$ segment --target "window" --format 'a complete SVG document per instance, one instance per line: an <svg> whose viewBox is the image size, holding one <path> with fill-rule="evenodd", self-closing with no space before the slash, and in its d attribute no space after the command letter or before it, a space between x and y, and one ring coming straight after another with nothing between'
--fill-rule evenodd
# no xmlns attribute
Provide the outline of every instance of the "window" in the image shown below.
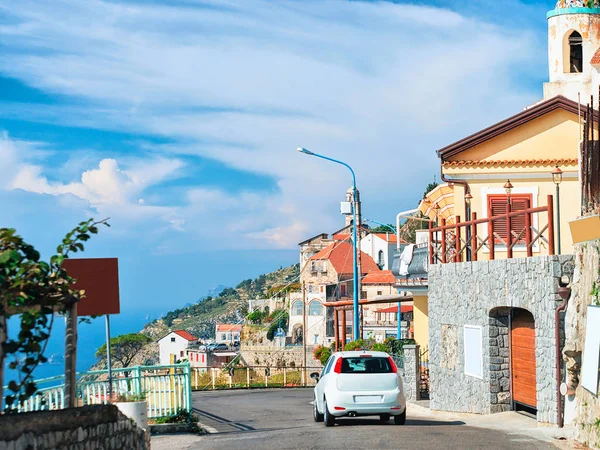
<svg viewBox="0 0 600 450"><path fill-rule="evenodd" d="M314 344L318 344L318 340L319 336L320 335L316 334L314 336Z"/></svg>
<svg viewBox="0 0 600 450"><path fill-rule="evenodd" d="M497 195L488 195L488 217L496 216L506 214L508 204L506 195ZM531 235L531 230L526 230L526 223L525 214L515 217L511 217L511 222L512 240L516 239L515 235L520 236L519 243L524 244L526 237ZM512 194L510 197L511 212L524 210L531 207L532 199L531 194ZM500 244L506 244L508 236L506 219L498 219L493 222L493 230L495 243Z"/></svg>
<svg viewBox="0 0 600 450"><path fill-rule="evenodd" d="M184 355L184 351L180 351L180 357L183 357Z"/></svg>
<svg viewBox="0 0 600 450"><path fill-rule="evenodd" d="M302 307L302 302L299 300L297 300L292 303L292 313L291 311L292 316L298 316L302 315L303 308Z"/></svg>
<svg viewBox="0 0 600 450"><path fill-rule="evenodd" d="M318 316L322 315L322 307L321 303L317 300L315 300L309 303L309 315L312 316Z"/></svg>
<svg viewBox="0 0 600 450"><path fill-rule="evenodd" d="M378 255L378 265L382 270L385 265L384 254L383 250L379 250Z"/></svg>
<svg viewBox="0 0 600 450"><path fill-rule="evenodd" d="M308 292L311 293L313 292L313 287L310 283L308 286Z"/></svg>
<svg viewBox="0 0 600 450"><path fill-rule="evenodd" d="M175 337L171 337L170 342L174 343L175 341L176 343L176 338Z"/></svg>
<svg viewBox="0 0 600 450"><path fill-rule="evenodd" d="M341 296L344 297L348 294L347 293L346 285L341 285L340 288Z"/></svg>
<svg viewBox="0 0 600 450"><path fill-rule="evenodd" d="M583 70L583 59L582 38L581 34L574 30L570 35L568 40L569 44L569 73L581 73Z"/></svg>
<svg viewBox="0 0 600 450"><path fill-rule="evenodd" d="M311 272L317 272L317 266L315 261L311 261Z"/></svg>
<svg viewBox="0 0 600 450"><path fill-rule="evenodd" d="M379 296L383 295L383 292L381 291L377 291L377 295Z"/></svg>
<svg viewBox="0 0 600 450"><path fill-rule="evenodd" d="M222 333L221 336L221 340L226 341L224 340L228 340L227 339L226 333Z"/></svg>
<svg viewBox="0 0 600 450"><path fill-rule="evenodd" d="M351 374L352 373L392 373L393 371L389 359L382 357L367 357L342 358L341 373Z"/></svg>
<svg viewBox="0 0 600 450"><path fill-rule="evenodd" d="M361 292L361 299L367 299L367 291L363 290Z"/></svg>

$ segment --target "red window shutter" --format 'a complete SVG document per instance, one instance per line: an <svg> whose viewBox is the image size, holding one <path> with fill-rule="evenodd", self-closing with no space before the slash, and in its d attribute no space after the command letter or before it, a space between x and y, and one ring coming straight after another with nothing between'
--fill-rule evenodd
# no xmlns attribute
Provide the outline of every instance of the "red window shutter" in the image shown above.
<svg viewBox="0 0 600 450"><path fill-rule="evenodd" d="M507 210L507 195L488 195L488 217L499 216L506 214ZM531 207L532 199L531 194L514 194L510 196L511 206L511 212L526 210ZM498 219L493 222L493 230L506 244L508 236L506 219ZM526 220L525 219L525 214L513 217L511 217L511 230L518 235L525 229ZM525 230L518 243L525 243L526 236L530 235L530 230ZM495 243L501 243L496 236ZM514 240L514 233L512 236Z"/></svg>
<svg viewBox="0 0 600 450"><path fill-rule="evenodd" d="M507 210L507 199L505 195L490 195L488 198L488 217L500 216L506 214ZM507 237L507 227L506 218L494 220L492 226L495 242L499 242L497 235L503 240L506 241Z"/></svg>
<svg viewBox="0 0 600 450"><path fill-rule="evenodd" d="M202 363L206 362L205 361L205 354L202 354Z"/></svg>
<svg viewBox="0 0 600 450"><path fill-rule="evenodd" d="M514 217L511 218L511 230L517 235L523 233L520 239L519 238L519 243L524 243L526 238L526 233L530 233L530 230L525 230L526 226L526 221L525 214ZM529 197L511 197L511 211L522 211L532 207L530 206L531 202ZM514 240L514 233L513 238Z"/></svg>

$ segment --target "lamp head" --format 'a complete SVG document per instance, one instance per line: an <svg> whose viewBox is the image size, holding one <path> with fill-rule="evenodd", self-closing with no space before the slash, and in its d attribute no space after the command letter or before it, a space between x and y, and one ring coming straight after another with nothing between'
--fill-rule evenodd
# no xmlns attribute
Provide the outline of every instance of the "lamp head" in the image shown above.
<svg viewBox="0 0 600 450"><path fill-rule="evenodd" d="M511 191L512 193L513 186L509 179L508 179L504 186L503 186L507 195L510 195Z"/></svg>
<svg viewBox="0 0 600 450"><path fill-rule="evenodd" d="M552 173L552 177L553 181L556 185L560 184L562 181L563 172L562 171L558 166L558 164L556 164L554 169Z"/></svg>
<svg viewBox="0 0 600 450"><path fill-rule="evenodd" d="M468 204L466 205L470 205L473 197L470 193L467 193L464 198L466 203Z"/></svg>
<svg viewBox="0 0 600 450"><path fill-rule="evenodd" d="M296 149L298 151L305 154L309 155L313 155L313 152L312 152L305 148L301 147L300 147Z"/></svg>

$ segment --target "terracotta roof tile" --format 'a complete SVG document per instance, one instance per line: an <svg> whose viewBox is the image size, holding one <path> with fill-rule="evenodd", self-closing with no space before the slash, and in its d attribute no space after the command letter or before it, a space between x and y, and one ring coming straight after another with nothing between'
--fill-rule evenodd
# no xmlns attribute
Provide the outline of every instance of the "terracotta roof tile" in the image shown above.
<svg viewBox="0 0 600 450"><path fill-rule="evenodd" d="M338 241L342 241L349 240L350 238L350 234L340 233L333 235L333 240Z"/></svg>
<svg viewBox="0 0 600 450"><path fill-rule="evenodd" d="M592 65L596 65L600 64L600 48L598 48L594 54L590 62Z"/></svg>
<svg viewBox="0 0 600 450"><path fill-rule="evenodd" d="M236 331L241 332L242 328L242 324L217 324L216 327L216 331L219 332L230 332L228 331L234 332Z"/></svg>
<svg viewBox="0 0 600 450"><path fill-rule="evenodd" d="M396 306L389 307L387 308L381 309L374 311L377 313L397 313L398 309L398 308L397 304ZM402 305L401 308L401 312L404 313L413 311L413 305Z"/></svg>
<svg viewBox="0 0 600 450"><path fill-rule="evenodd" d="M329 260L338 275L345 274L353 274L353 246L346 241L338 241L340 242L335 242L311 257L310 260ZM361 263L361 273L364 274L374 271L380 271L380 269L372 258L367 254L361 251L360 253Z"/></svg>
<svg viewBox="0 0 600 450"><path fill-rule="evenodd" d="M362 284L395 284L395 277L391 270L387 270L383 271L374 271L367 274L362 280Z"/></svg>
<svg viewBox="0 0 600 450"><path fill-rule="evenodd" d="M575 165L579 162L577 158L563 158L559 159L540 159L518 160L493 160L471 161L467 160L461 161L447 161L442 164L444 168L473 166L499 166L503 165L510 166L520 166L543 165L553 165L557 164L564 165Z"/></svg>
<svg viewBox="0 0 600 450"><path fill-rule="evenodd" d="M397 235L393 233L370 233L390 243L397 243ZM399 242L404 244L407 242L402 239Z"/></svg>
<svg viewBox="0 0 600 450"><path fill-rule="evenodd" d="M173 332L180 336L181 337L189 341L197 341L198 339L199 338L195 337L186 331L184 330L174 330Z"/></svg>

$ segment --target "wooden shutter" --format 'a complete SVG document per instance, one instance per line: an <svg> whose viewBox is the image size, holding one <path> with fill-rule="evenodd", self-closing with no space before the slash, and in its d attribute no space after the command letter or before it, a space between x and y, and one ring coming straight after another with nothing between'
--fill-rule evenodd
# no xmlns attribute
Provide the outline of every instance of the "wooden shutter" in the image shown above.
<svg viewBox="0 0 600 450"><path fill-rule="evenodd" d="M488 217L503 215L507 212L507 195L488 195ZM510 196L511 206L511 212L519 211L527 209L531 207L532 198L531 194L514 194ZM506 219L498 219L493 222L493 231L506 243L508 236ZM511 230L518 235L525 227L525 214L514 217L511 217ZM527 235L524 233L518 243L524 243ZM496 237L494 237L496 243L503 243ZM531 230L525 230L528 236Z"/></svg>
<svg viewBox="0 0 600 450"><path fill-rule="evenodd" d="M525 210L531 207L530 196L511 196L511 211L520 211ZM511 230L517 235L521 234L526 227L526 223L525 214L514 217L511 218ZM531 231L526 229L519 240L519 243L525 243L526 237ZM513 238L514 240L514 233Z"/></svg>
<svg viewBox="0 0 600 450"><path fill-rule="evenodd" d="M507 197L504 195L488 195L488 217L492 217L506 214L507 210ZM494 242L501 243L496 236L497 235L506 242L507 238L507 227L506 218L493 221L493 225L492 227L494 235Z"/></svg>

